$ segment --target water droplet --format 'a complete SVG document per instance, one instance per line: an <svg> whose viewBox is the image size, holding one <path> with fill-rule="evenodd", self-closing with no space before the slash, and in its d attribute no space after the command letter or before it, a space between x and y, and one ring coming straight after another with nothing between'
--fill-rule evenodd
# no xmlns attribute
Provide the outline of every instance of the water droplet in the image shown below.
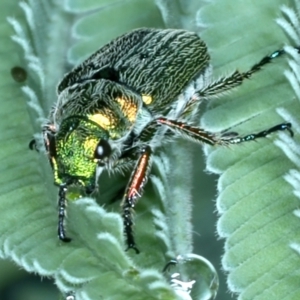
<svg viewBox="0 0 300 300"><path fill-rule="evenodd" d="M212 264L208 260L201 256L190 253L192 254L180 255L173 260L168 263L164 269L165 273L169 280L171 285L174 289L177 294L184 300L211 300L216 297L219 284L218 276L216 271Z"/></svg>
<svg viewBox="0 0 300 300"><path fill-rule="evenodd" d="M68 292L70 293L67 293L65 300L76 300L75 297L75 296L73 292Z"/></svg>

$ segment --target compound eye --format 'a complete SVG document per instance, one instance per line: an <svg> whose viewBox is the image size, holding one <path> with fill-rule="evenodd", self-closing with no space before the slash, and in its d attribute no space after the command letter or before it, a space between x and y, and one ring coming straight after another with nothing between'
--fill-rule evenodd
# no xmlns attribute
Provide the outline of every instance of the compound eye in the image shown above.
<svg viewBox="0 0 300 300"><path fill-rule="evenodd" d="M94 157L96 159L103 159L111 154L111 149L110 145L107 140L103 139L101 139L98 144L95 150Z"/></svg>

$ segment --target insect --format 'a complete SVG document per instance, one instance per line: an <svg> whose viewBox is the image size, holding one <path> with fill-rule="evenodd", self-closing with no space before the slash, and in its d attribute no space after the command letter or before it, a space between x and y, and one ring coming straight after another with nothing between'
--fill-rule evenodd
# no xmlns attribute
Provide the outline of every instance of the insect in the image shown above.
<svg viewBox="0 0 300 300"><path fill-rule="evenodd" d="M241 136L235 132L212 133L195 125L200 102L204 99L208 99L239 86L265 65L283 54L285 50L278 50L263 58L246 72L235 71L232 74L214 81L210 79L210 59L206 45L195 33L183 30L142 28L121 36L98 50L64 77L57 87L58 99L50 113L49 118L42 131L46 150L53 170L55 184L59 187L58 198L59 215L58 220L58 238L66 243L71 240L66 234L64 224L68 188L79 185L86 194L92 193L96 188L103 172L121 172L126 169L131 169L131 174L121 204L127 248L139 252L135 242L133 230L133 210L143 192L143 188L150 173L152 157L163 143L172 142L176 136L181 136L198 143L206 143L212 145L222 145L237 144L265 137L273 132L287 130L292 136L291 123L283 123L257 133Z"/></svg>

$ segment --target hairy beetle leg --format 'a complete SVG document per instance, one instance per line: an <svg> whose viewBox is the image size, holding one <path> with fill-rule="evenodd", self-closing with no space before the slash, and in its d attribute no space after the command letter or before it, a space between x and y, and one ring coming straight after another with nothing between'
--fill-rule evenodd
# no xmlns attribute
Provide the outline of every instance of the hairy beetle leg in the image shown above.
<svg viewBox="0 0 300 300"><path fill-rule="evenodd" d="M127 250L131 249L131 248L135 250L137 254L140 253L135 243L133 232L133 212L135 205L140 197L142 196L143 190L143 186L145 185L150 170L151 162L151 156L152 152L150 146L145 146L142 150L139 158L132 173L131 177L126 188L124 196L121 204L123 212L124 227L124 231L126 238L127 246Z"/></svg>
<svg viewBox="0 0 300 300"><path fill-rule="evenodd" d="M223 93L231 90L239 86L243 83L245 79L250 79L254 73L258 72L266 65L270 63L275 59L283 55L286 52L282 49L275 51L271 54L264 57L257 63L252 66L248 71L242 72L236 70L231 74L212 82L201 89L195 92L195 94L187 102L184 109L183 108L182 116L187 115L192 111L194 106L204 99L208 99L211 97L218 96ZM299 53L300 49L296 48Z"/></svg>
<svg viewBox="0 0 300 300"><path fill-rule="evenodd" d="M249 134L241 138L238 133L234 132L229 132L221 134L212 133L201 128L195 127L179 121L166 119L166 118L161 117L157 119L157 123L163 125L170 127L174 131L189 139L193 140L197 142L201 142L212 145L218 145L238 144L244 142L251 141L255 140L259 138L263 138L272 133L278 131L288 130L291 136L293 136L293 132L291 128L291 123L282 123L272 127L268 129L255 134Z"/></svg>

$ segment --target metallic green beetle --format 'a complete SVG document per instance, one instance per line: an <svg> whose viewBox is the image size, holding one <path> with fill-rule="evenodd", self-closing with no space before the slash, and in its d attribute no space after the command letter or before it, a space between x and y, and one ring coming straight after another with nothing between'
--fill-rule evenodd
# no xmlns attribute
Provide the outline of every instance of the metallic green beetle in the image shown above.
<svg viewBox="0 0 300 300"><path fill-rule="evenodd" d="M123 220L127 246L138 252L133 235L133 210L147 180L151 167L151 157L162 143L172 142L173 138L180 135L196 142L218 145L235 144L256 139L278 130L287 130L293 135L290 123L279 124L267 130L241 137L236 132L213 133L195 126L199 103L204 99L208 99L240 85L263 66L284 53L283 50L276 51L263 59L246 72L237 71L216 81L210 79L211 72L210 59L205 43L194 33L183 30L165 29L144 29L135 30L114 40L96 52L65 76L58 86L58 101L50 113L48 122L43 127L45 146L53 169L55 182L59 187L59 215L58 236L62 241L69 242L64 229L65 207L68 186L81 186L86 193L94 192L103 171L121 172L124 168L132 170L122 201Z"/></svg>

